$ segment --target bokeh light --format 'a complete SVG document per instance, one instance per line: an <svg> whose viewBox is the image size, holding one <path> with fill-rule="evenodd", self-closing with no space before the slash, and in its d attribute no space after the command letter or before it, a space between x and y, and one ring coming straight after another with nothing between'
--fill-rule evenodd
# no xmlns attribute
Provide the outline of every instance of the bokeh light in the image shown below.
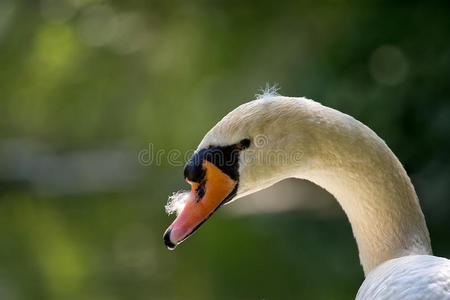
<svg viewBox="0 0 450 300"><path fill-rule="evenodd" d="M407 75L408 71L408 63L407 59L402 51L397 47L384 45L379 47L372 53L370 61L370 72L373 78L378 82L382 84L389 85L395 85L399 84L404 81Z"/></svg>

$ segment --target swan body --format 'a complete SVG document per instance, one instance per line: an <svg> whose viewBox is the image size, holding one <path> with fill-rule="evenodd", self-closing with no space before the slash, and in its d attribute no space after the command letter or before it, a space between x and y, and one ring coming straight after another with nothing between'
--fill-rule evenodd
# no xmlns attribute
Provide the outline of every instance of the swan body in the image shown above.
<svg viewBox="0 0 450 300"><path fill-rule="evenodd" d="M291 177L306 179L319 185L334 195L349 219L359 250L360 261L367 277L358 294L357 299L450 299L450 260L432 256L429 234L418 199L410 180L400 162L384 142L372 130L352 117L308 99L284 97L276 95L265 95L259 99L243 104L228 114L207 133L185 168L185 177L192 187L192 192L184 196L180 213L164 235L165 244L172 249L196 230L220 206L267 187L281 180Z"/></svg>
<svg viewBox="0 0 450 300"><path fill-rule="evenodd" d="M450 261L444 258L427 255L411 255L389 260L383 263L370 272L360 288L356 297L357 300L370 299L378 299L382 300L395 299L425 300L444 299L450 299Z"/></svg>

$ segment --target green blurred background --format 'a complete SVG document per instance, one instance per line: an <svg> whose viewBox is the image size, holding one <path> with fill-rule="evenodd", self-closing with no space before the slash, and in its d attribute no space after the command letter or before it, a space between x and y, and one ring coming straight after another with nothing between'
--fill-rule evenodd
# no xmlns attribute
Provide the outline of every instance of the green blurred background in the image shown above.
<svg viewBox="0 0 450 300"><path fill-rule="evenodd" d="M329 194L308 182L289 180L221 209L200 231L171 253L163 246L162 233L174 218L163 211L167 196L186 186L182 174L184 158L178 158L178 164L168 164L168 150L177 149L184 152L195 148L207 130L234 107L254 98L255 93L268 82L278 82L284 95L308 97L349 114L364 122L383 138L404 164L418 192L431 234L435 255L450 257L449 221L450 211L450 11L447 2L419 1L382 2L378 1L329 1L325 4L294 1L153 1L50 0L35 1L0 0L0 299L352 299L363 279L356 246L345 216ZM163 150L161 162L139 161L139 154Z"/></svg>

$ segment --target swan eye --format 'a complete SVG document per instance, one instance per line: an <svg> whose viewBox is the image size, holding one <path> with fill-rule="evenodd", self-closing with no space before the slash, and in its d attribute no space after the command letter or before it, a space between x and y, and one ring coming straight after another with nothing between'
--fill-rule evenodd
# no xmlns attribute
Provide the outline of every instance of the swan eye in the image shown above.
<svg viewBox="0 0 450 300"><path fill-rule="evenodd" d="M196 164L195 159L194 161L190 161L185 167L184 172L185 179L186 178L193 182L200 182L204 177L206 173L202 166Z"/></svg>
<svg viewBox="0 0 450 300"><path fill-rule="evenodd" d="M201 200L205 194L205 188L206 180L204 180L198 187L196 191L197 193L196 202L197 200L197 202Z"/></svg>
<svg viewBox="0 0 450 300"><path fill-rule="evenodd" d="M250 143L250 139L247 138L242 140L237 144L237 148L240 150L243 150L248 148L249 147L251 142Z"/></svg>

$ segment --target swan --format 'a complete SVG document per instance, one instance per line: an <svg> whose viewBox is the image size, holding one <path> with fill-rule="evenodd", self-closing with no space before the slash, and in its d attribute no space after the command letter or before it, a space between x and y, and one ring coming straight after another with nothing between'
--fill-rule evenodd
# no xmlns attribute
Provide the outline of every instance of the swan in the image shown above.
<svg viewBox="0 0 450 300"><path fill-rule="evenodd" d="M220 207L244 196L268 187L281 180L292 177L308 180L324 188L334 196L348 217L359 252L359 258L366 278L359 289L355 299L450 299L450 260L432 255L428 229L414 188L403 166L382 139L366 126L352 117L314 101L304 98L285 97L274 93L267 93L250 102L241 105L229 113L206 134L184 169L184 177L191 187L191 191L177 193L170 197L166 209L169 213L176 211L178 215L165 232L163 238L166 246L172 250L194 232Z"/></svg>

